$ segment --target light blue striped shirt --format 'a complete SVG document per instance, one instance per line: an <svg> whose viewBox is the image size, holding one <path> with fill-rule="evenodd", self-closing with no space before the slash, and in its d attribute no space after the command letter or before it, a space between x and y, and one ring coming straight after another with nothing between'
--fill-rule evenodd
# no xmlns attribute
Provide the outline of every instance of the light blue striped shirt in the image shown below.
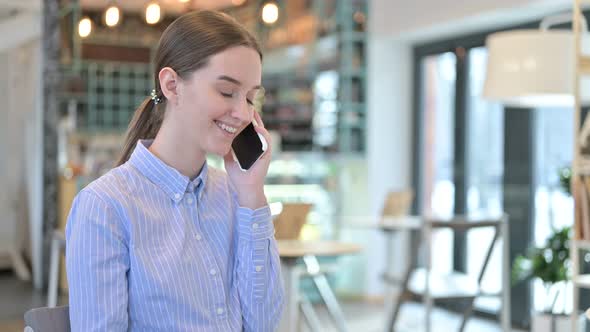
<svg viewBox="0 0 590 332"><path fill-rule="evenodd" d="M75 198L66 226L66 256L71 326L73 331L275 331L278 324L284 303L284 293L280 275L280 263L269 206L254 210L238 206L236 194L224 172L205 165L197 178L192 181L164 163L148 150L151 141L139 141L128 162L112 170L83 189Z"/></svg>

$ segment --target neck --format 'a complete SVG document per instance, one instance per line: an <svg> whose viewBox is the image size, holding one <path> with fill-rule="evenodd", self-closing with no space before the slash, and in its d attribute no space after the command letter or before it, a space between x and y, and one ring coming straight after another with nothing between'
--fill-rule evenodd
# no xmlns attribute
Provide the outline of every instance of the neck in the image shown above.
<svg viewBox="0 0 590 332"><path fill-rule="evenodd" d="M169 166L174 168L187 177L192 180L198 176L206 160L205 156L205 152L195 148L190 144L183 144L179 142L192 142L187 137L183 137L182 131L167 129L166 126L162 126L149 149L156 156Z"/></svg>

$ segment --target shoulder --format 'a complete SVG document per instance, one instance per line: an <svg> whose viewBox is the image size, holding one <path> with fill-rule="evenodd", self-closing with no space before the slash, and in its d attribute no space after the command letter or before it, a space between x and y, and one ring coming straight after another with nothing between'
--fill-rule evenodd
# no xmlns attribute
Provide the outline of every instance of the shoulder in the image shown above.
<svg viewBox="0 0 590 332"><path fill-rule="evenodd" d="M127 212L125 206L126 197L128 189L129 180L123 165L112 170L90 183L77 194L72 203L66 226L66 236L75 230L79 233L82 229L91 230L98 226L102 229L109 229L111 234L126 234L127 228L126 222L124 222Z"/></svg>
<svg viewBox="0 0 590 332"><path fill-rule="evenodd" d="M122 205L130 195L134 189L133 183L134 171L129 164L124 164L111 170L97 179L93 181L81 190L76 197L76 202L81 203L89 201L93 201L96 206L119 212Z"/></svg>
<svg viewBox="0 0 590 332"><path fill-rule="evenodd" d="M97 179L88 184L82 191L91 193L105 200L121 198L117 196L126 194L133 190L132 182L135 175L134 170L129 164L124 164L112 169L108 172Z"/></svg>

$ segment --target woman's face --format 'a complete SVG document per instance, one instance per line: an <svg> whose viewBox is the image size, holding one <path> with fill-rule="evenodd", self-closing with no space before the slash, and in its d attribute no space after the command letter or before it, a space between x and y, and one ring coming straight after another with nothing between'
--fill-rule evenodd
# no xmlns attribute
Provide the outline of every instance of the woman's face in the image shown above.
<svg viewBox="0 0 590 332"><path fill-rule="evenodd" d="M253 101L260 89L261 81L261 62L259 54L253 49L245 46L239 46L230 48L211 57L206 65L195 72L185 80L180 80L178 87L178 104L172 113L176 127L184 133L184 137L204 153L211 153L221 156L226 155L230 150L233 139L240 132L252 121L254 112Z"/></svg>

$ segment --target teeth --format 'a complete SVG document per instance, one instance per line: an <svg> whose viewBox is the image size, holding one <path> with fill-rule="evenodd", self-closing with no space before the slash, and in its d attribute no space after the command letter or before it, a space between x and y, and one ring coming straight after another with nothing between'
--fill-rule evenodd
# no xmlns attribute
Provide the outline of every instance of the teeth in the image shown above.
<svg viewBox="0 0 590 332"><path fill-rule="evenodd" d="M237 128L231 127L220 122L217 122L218 126L222 129L228 132L233 134L234 133L237 131Z"/></svg>

